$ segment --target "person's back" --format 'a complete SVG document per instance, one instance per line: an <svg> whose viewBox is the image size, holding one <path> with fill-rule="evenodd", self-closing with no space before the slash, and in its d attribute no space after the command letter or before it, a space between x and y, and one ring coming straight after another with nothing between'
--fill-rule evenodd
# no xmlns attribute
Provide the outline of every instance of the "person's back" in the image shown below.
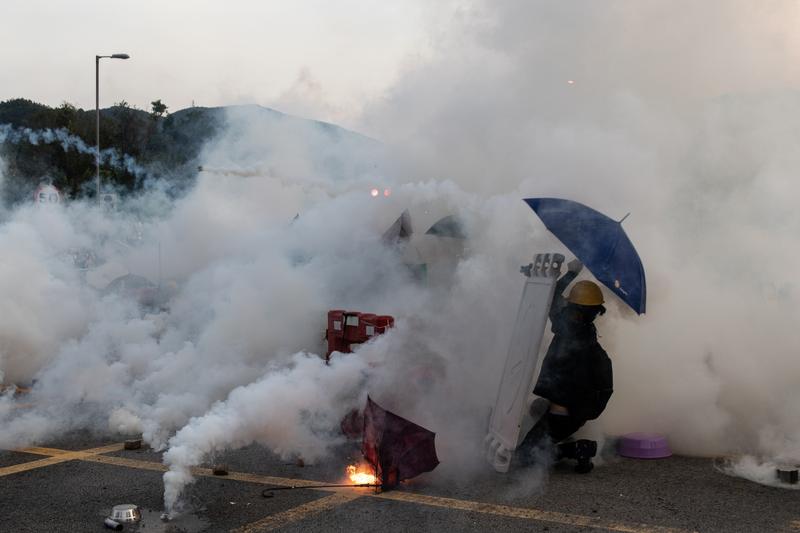
<svg viewBox="0 0 800 533"><path fill-rule="evenodd" d="M597 340L597 335L593 320L602 311L598 308L568 303L552 316L552 329L554 336L546 355L533 394L548 399L553 403L565 407L571 416L584 422L598 417L605 407L613 389L611 361Z"/></svg>

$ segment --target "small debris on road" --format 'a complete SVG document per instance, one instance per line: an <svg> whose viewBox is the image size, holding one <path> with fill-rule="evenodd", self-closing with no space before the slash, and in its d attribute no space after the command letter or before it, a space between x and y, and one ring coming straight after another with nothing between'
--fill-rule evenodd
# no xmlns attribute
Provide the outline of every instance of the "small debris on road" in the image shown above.
<svg viewBox="0 0 800 533"><path fill-rule="evenodd" d="M141 439L129 439L124 442L124 449L127 450L136 450L141 448L142 444L142 443Z"/></svg>

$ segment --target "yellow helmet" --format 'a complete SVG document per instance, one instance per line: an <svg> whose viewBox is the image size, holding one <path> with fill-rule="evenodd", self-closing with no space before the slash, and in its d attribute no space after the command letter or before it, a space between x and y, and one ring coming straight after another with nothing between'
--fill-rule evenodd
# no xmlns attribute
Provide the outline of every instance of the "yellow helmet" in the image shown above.
<svg viewBox="0 0 800 533"><path fill-rule="evenodd" d="M568 302L575 304L587 306L598 306L604 303L603 295L598 285L591 281L585 280L581 280L576 283L571 290L568 297Z"/></svg>

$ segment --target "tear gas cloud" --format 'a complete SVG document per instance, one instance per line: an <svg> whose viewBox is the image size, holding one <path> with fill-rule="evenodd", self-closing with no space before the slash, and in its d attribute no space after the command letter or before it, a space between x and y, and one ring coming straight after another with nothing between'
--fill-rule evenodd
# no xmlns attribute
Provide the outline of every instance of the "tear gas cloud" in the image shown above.
<svg viewBox="0 0 800 533"><path fill-rule="evenodd" d="M3 228L4 247L18 251L7 260L17 269L8 277L27 280L6 293L8 311L22 308L37 321L24 316L4 329L4 373L7 382L27 383L35 379L31 409L14 409L11 396L4 397L2 446L9 447L45 439L61 431L83 427L120 432L142 432L146 441L158 449L168 448L167 503L171 510L192 467L211 453L256 441L285 456L299 453L313 461L339 442L338 421L350 410L362 405L369 390L385 404L430 425L460 412L458 440L448 443L456 457L464 430L469 429L476 449L485 415L474 418L469 413L484 412L495 391L485 386L486 396L466 394L469 387L483 385L477 377L492 370L495 362L483 356L501 342L513 319L514 277L498 283L488 298L472 292L467 286L484 284L497 255L448 266L464 270L465 283L446 298L445 287L428 289L412 281L401 261L405 252L418 262L419 250L396 250L381 244L381 234L406 205L413 205L416 219L428 225L458 204L479 203L448 183L399 184L391 198L373 199L362 185L334 197L300 183L292 185L266 176L249 178L202 174L195 189L163 218L144 222L122 212L110 214L82 204L20 208ZM302 350L322 354L326 310L338 307L393 313L399 318L397 329L355 355L338 357L327 367L317 355L303 355ZM144 314L130 298L103 289L115 275L133 273L157 280L161 271L163 288L174 282L178 289L167 310ZM87 273L74 268L68 250L91 246L105 262ZM438 337L454 323L467 329L485 329L478 340L455 336ZM451 384L446 379L449 366L455 363L471 368ZM453 393L462 396L459 408L449 412L440 401ZM439 400L441 407L428 406L427 397ZM418 388L414 403L404 394ZM443 433L440 446L449 447Z"/></svg>
<svg viewBox="0 0 800 533"><path fill-rule="evenodd" d="M0 124L0 143L16 144L23 142L33 145L48 144L59 144L65 152L74 150L82 154L89 154L96 157L97 148L88 145L79 137L70 133L64 128L37 130L25 127L21 128L16 128L9 124ZM134 158L127 154L120 154L115 148L100 150L100 160L103 165L125 170L138 178L146 178L146 172L141 166L137 164Z"/></svg>
<svg viewBox="0 0 800 533"><path fill-rule="evenodd" d="M794 176L798 167L796 117L800 109L797 64L800 47L793 26L800 12L791 1L755 6L746 2L654 2L560 3L511 1L473 4L463 24L441 38L439 59L407 72L388 97L364 117L377 136L396 148L397 164L409 176L447 176L464 189L488 195L513 191L516 197L557 196L579 200L620 219L630 210L625 226L642 257L649 279L648 315L636 318L616 306L600 323L601 342L615 360L615 393L605 415L592 428L617 434L635 429L668 433L674 448L681 453L712 454L733 450L750 451L790 461L800 461L800 433L792 421L800 400L792 381L800 369L796 272L800 264L797 242L800 221L795 200L800 192ZM503 240L516 255L529 248L559 247L551 238L527 235L527 240Z"/></svg>
<svg viewBox="0 0 800 533"><path fill-rule="evenodd" d="M201 172L193 190L163 211L163 197L132 200L139 210L160 215L109 214L78 202L49 209L19 208L0 227L3 322L0 326L0 370L6 382L35 382L30 409L15 409L8 393L0 399L0 447L39 441L71 428L142 432L148 444L167 451L166 505L173 510L192 466L219 451L258 441L284 456L324 457L339 441L336 420L371 394L383 405L435 431L442 464L428 479L460 479L484 468L479 450L501 372L522 282L517 268L538 251L564 251L520 200L526 196L558 196L579 200L619 219L632 212L625 225L646 266L649 287L648 314L639 318L612 300L598 327L615 367L615 393L605 414L585 431L612 434L651 430L667 434L675 451L688 454L751 453L781 461L800 461L795 414L800 407L793 377L798 374L797 239L800 217L795 209L799 97L793 90L798 46L791 25L800 8L789 2L760 7L738 2L557 3L511 2L469 5L438 39L436 53L422 64L410 65L391 92L366 108L364 130L383 141L387 152L367 161L359 147L340 144L337 153L350 163L332 172L314 162L316 134L301 132L290 145L245 109L230 114L230 127L203 152L208 168L263 169L250 177ZM318 362L327 309L346 308L396 315L399 324L392 332L325 367ZM471 238L461 251L416 239L404 251L385 247L379 237L404 208L410 208L417 237L440 215L459 214ZM145 276L172 288L170 307L145 314L126 296L99 290L115 270ZM90 247L106 262L86 274L74 268L63 251ZM434 275L428 287L410 280L402 262L429 262ZM375 180L392 188L392 197L369 198ZM276 154L264 153L263 146L281 146Z"/></svg>

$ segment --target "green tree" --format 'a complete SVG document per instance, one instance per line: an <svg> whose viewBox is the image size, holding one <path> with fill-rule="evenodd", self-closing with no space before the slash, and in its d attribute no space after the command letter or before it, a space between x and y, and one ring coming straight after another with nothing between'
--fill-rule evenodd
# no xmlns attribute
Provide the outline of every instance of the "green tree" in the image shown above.
<svg viewBox="0 0 800 533"><path fill-rule="evenodd" d="M64 101L61 106L55 109L53 120L56 127L60 127L72 130L77 120L78 110L74 105L68 102Z"/></svg>
<svg viewBox="0 0 800 533"><path fill-rule="evenodd" d="M167 113L168 106L163 103L159 98L158 100L151 102L152 108L152 113L151 113L154 118L158 117L162 117Z"/></svg>

